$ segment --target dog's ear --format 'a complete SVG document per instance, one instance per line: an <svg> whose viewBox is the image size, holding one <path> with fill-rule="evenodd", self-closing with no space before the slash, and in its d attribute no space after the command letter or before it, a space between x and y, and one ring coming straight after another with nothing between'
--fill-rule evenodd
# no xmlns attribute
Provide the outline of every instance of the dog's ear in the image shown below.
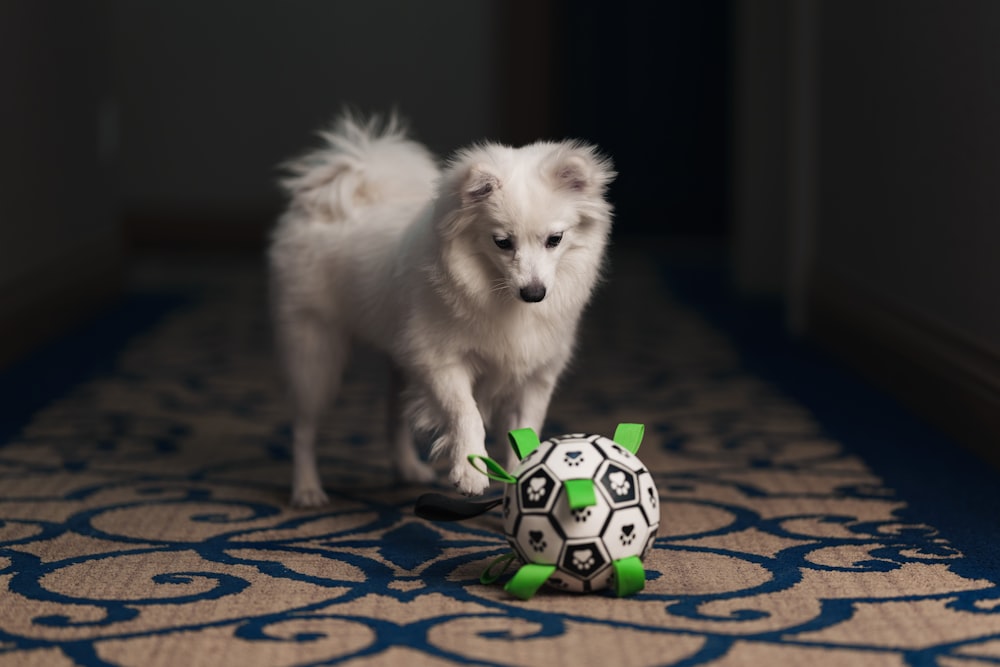
<svg viewBox="0 0 1000 667"><path fill-rule="evenodd" d="M470 168L463 184L462 197L464 203L471 204L487 200L498 190L503 186L500 179L489 167L481 163L477 163Z"/></svg>
<svg viewBox="0 0 1000 667"><path fill-rule="evenodd" d="M556 166L553 174L558 185L573 191L582 192L589 190L591 181L590 170L584 159L578 155L572 154L566 156Z"/></svg>
<svg viewBox="0 0 1000 667"><path fill-rule="evenodd" d="M548 174L556 188L588 195L601 194L616 175L609 159L599 155L593 147L574 142L565 142L558 145L548 162Z"/></svg>

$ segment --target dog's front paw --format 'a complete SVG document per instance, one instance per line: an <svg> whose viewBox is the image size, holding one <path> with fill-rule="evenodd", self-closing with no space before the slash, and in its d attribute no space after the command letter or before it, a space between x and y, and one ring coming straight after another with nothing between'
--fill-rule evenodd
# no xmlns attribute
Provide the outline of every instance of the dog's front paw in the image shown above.
<svg viewBox="0 0 1000 667"><path fill-rule="evenodd" d="M481 472L475 469L467 460L454 463L449 478L457 490L464 495L469 496L475 496L482 495L487 489L489 485L489 478Z"/></svg>
<svg viewBox="0 0 1000 667"><path fill-rule="evenodd" d="M291 500L292 506L299 508L311 508L320 507L328 504L329 500L327 495L320 486L296 486L293 490Z"/></svg>

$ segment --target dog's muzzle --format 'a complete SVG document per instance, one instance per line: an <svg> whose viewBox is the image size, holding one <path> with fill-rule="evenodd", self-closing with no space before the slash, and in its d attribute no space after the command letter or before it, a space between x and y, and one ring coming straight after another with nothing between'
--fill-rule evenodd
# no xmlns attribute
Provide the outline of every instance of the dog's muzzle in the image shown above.
<svg viewBox="0 0 1000 667"><path fill-rule="evenodd" d="M545 297L547 292L545 286L540 284L531 284L520 289L519 294L522 300L529 303L536 303L542 301Z"/></svg>

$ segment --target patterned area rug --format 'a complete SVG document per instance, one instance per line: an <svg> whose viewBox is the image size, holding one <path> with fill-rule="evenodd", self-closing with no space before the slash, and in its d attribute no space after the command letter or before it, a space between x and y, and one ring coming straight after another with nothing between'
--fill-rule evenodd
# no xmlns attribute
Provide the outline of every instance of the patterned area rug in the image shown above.
<svg viewBox="0 0 1000 667"><path fill-rule="evenodd" d="M134 303L160 303L163 313L107 320L68 353L48 352L0 378L10 406L0 450L0 665L212 665L611 665L963 665L1000 663L996 479L870 390L832 371L702 288L707 274L664 271L644 255L617 248L609 281L588 314L578 361L555 397L546 436L578 431L611 435L620 421L647 425L640 457L654 475L661 498L661 526L646 566L645 590L623 599L606 592L578 596L545 588L526 602L478 579L486 565L507 551L498 510L461 523L432 523L414 517L413 500L432 487L404 487L393 482L382 431L384 373L379 359L359 352L321 442L322 466L332 505L312 512L289 508L288 420L272 363L261 267L257 261L150 262L137 272ZM80 370L79 360L96 354L107 361Z"/></svg>

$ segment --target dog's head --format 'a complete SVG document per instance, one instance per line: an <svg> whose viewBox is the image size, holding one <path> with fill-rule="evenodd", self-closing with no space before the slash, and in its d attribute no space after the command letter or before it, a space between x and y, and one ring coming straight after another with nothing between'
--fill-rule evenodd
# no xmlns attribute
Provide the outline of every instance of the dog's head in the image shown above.
<svg viewBox="0 0 1000 667"><path fill-rule="evenodd" d="M464 256L451 258L459 264L462 280L483 282L479 287L492 295L528 303L544 302L565 281L577 282L588 293L599 266L611 227L611 206L605 198L607 187L615 175L611 162L593 147L576 141L540 142L516 149L488 143L459 152L446 171L440 201L448 210L439 210L438 232Z"/></svg>

